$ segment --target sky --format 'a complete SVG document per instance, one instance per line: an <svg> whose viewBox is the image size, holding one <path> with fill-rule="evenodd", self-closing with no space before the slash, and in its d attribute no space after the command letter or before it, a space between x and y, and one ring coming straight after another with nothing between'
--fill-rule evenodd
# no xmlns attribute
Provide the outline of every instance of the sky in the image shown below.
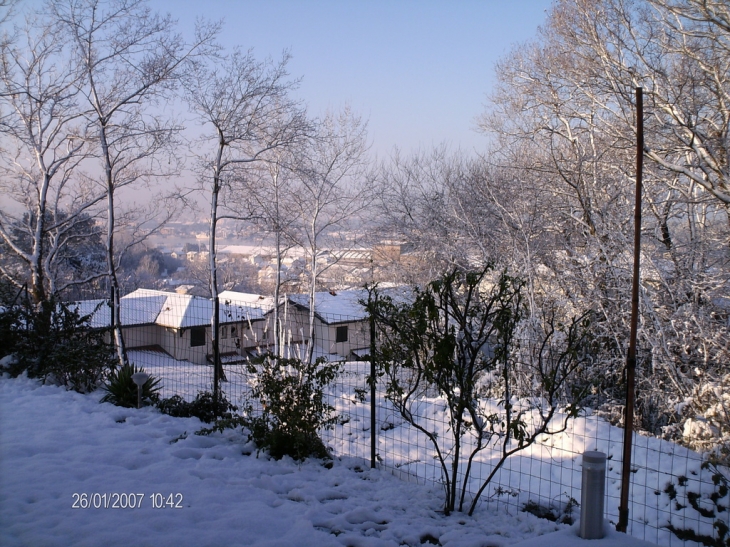
<svg viewBox="0 0 730 547"><path fill-rule="evenodd" d="M219 0L149 0L152 10L171 14L178 22L178 28L186 38L192 39L196 18L224 22L218 41L228 50L238 47L253 50L255 58L280 60L283 51L288 50L292 56L288 66L292 78L302 78L295 96L306 104L311 115L316 116L348 106L367 123L371 157L384 160L397 148L406 155L445 144L468 153L483 152L489 139L476 130L476 119L484 110L488 94L495 83L495 63L515 45L532 39L545 20L552 0ZM21 5L39 6L43 0L25 0ZM182 175L185 185L192 184L192 175ZM142 191L143 201L152 194ZM135 198L121 195L122 201ZM185 134L195 136L195 128Z"/></svg>
<svg viewBox="0 0 730 547"><path fill-rule="evenodd" d="M494 64L515 45L531 39L545 19L552 0L460 0L456 1L414 0L235 0L152 0L152 6L177 18L182 31L190 37L196 16L224 21L224 28L218 40L227 48L252 48L256 57L278 59L287 48L293 55L289 65L291 76L303 78L298 94L315 116L348 105L367 121L372 151L383 158L396 146L406 153L446 143L467 152L484 149L488 139L475 130L475 119L484 109L487 94L495 83Z"/></svg>
<svg viewBox="0 0 730 547"><path fill-rule="evenodd" d="M192 39L196 17L224 23L219 42L228 49L238 46L253 50L256 57L279 59L284 49L289 50L293 57L289 65L291 76L302 79L298 95L316 116L347 105L369 122L371 141L376 152L388 152L396 145L406 152L446 143L469 151L486 146L487 138L475 131L475 119L483 110L487 95L495 82L495 63L515 45L534 38L539 25L544 23L553 0L148 0L151 9L174 16L184 37ZM44 0L25 0L21 5L40 6Z"/></svg>

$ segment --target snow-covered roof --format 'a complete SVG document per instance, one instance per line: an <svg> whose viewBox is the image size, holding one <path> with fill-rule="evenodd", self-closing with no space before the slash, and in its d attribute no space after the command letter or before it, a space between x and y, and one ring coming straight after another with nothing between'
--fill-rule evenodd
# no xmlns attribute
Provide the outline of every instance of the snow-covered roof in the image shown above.
<svg viewBox="0 0 730 547"><path fill-rule="evenodd" d="M265 313L274 308L274 301L273 297L266 297L261 295L231 291L222 291L219 295L219 306L221 314L225 313L228 321L239 319L244 319L251 320L264 318Z"/></svg>
<svg viewBox="0 0 730 547"><path fill-rule="evenodd" d="M210 324L213 308L212 301L206 298L198 297L192 295L173 293L166 293L166 297L163 305L155 321L156 324L167 327L176 328L187 328L195 326L202 326ZM133 296L136 292L129 296Z"/></svg>
<svg viewBox="0 0 730 547"><path fill-rule="evenodd" d="M209 325L213 312L213 301L208 298L148 289L139 289L121 298L121 322L123 326L131 326L153 324L173 328L184 328ZM239 322L245 320L252 321L262 319L266 311L273 307L273 299L225 290L219 297L219 323ZM72 308L77 310L81 316L90 315L90 327L95 328L109 327L111 323L111 311L105 300L87 300L73 303Z"/></svg>
<svg viewBox="0 0 730 547"><path fill-rule="evenodd" d="M120 313L122 324L126 326L149 324L154 323L165 300L165 296L159 294L139 294L132 298L122 296ZM78 312L80 316L89 316L90 326L94 328L103 328L111 326L111 310L106 300L96 299L75 302L69 305L69 308ZM158 291L151 292L160 293Z"/></svg>
<svg viewBox="0 0 730 547"><path fill-rule="evenodd" d="M335 323L349 321L361 321L367 318L367 313L360 301L367 301L368 293L366 289L353 289L341 291L321 292L315 293L315 313L326 323ZM295 294L288 297L291 302L309 310L309 294ZM401 300L407 297L405 289L392 288L379 291L383 294L387 294L396 300Z"/></svg>
<svg viewBox="0 0 730 547"><path fill-rule="evenodd" d="M69 310L77 312L80 317L84 317L89 316L90 326L93 328L102 328L110 325L110 310L106 300L97 299L95 300L89 300L74 302L68 305Z"/></svg>
<svg viewBox="0 0 730 547"><path fill-rule="evenodd" d="M367 292L364 288L359 290L350 290L335 292L319 292L315 293L315 312L324 321L328 323L345 321L349 320L354 321L364 320L367 316L365 308L358 302L361 300L367 300ZM289 300L293 303L303 307L309 309L309 294L294 294L289 296Z"/></svg>
<svg viewBox="0 0 730 547"><path fill-rule="evenodd" d="M164 293L160 291L149 291L140 289L121 298L121 324L127 326L154 323L166 301L167 295L173 293Z"/></svg>

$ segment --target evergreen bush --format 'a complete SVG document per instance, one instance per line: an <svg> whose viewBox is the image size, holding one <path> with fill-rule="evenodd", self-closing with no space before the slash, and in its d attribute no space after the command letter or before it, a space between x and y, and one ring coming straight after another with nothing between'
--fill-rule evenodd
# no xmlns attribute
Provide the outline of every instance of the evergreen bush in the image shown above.
<svg viewBox="0 0 730 547"><path fill-rule="evenodd" d="M266 449L273 458L278 459L288 455L297 461L312 457L325 459L331 456L318 434L320 430L331 428L339 419L333 414L335 409L326 402L325 388L334 381L340 369L340 363L329 363L322 358L310 363L297 359L281 358L270 355L263 358L260 363L249 365L249 372L256 375L256 383L251 396L257 401L246 405L244 422L249 431L249 438L261 449Z"/></svg>
<svg viewBox="0 0 730 547"><path fill-rule="evenodd" d="M592 363L597 350L589 332L589 315L580 316L565 324L556 321L554 315L528 317L523 295L524 281L505 273L494 272L491 264L478 271L454 269L423 288L414 288L415 298L411 303L399 303L371 288L366 306L379 338L374 357L385 382L387 398L403 419L429 439L439 463L446 495L443 511L466 510L472 515L481 495L508 458L535 443L538 438L565 431L569 419L577 416L588 389L578 381L581 369ZM423 397L432 397L437 394L447 407L448 433L440 435L418 413ZM468 500L468 487L475 456L487 448L499 451L500 456L477 492ZM529 397L517 398L517 385L528 378L531 388ZM531 338L526 340L519 338L519 329L529 319Z"/></svg>
<svg viewBox="0 0 730 547"><path fill-rule="evenodd" d="M102 398L100 402L109 402L118 406L130 408L136 408L138 400L138 387L132 379L132 375L139 372L144 372L144 369L132 364L126 364L120 368L114 369L109 376L107 384L102 388L106 391L106 395ZM158 392L160 388L159 384L160 380L150 376L141 388L141 403L145 406L157 403L159 399Z"/></svg>
<svg viewBox="0 0 730 547"><path fill-rule="evenodd" d="M224 395L220 394L217 402L212 392L204 391L197 394L195 400L191 402L186 401L178 395L165 399L160 400L157 405L161 412L176 417L195 417L206 423L211 423L225 419L232 419L237 411L238 407L230 403Z"/></svg>
<svg viewBox="0 0 730 547"><path fill-rule="evenodd" d="M0 336L6 349L15 354L16 358L6 369L14 377L26 371L29 377L56 384L84 393L95 390L116 363L113 346L105 340L104 331L90 327L90 316L82 316L75 308L51 299L34 307L29 304L7 308L0 316Z"/></svg>

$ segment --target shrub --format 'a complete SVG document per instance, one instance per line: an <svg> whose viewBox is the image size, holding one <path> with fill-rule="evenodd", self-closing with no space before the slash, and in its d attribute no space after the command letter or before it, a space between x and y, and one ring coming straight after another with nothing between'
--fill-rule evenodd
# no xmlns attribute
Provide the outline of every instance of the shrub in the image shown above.
<svg viewBox="0 0 730 547"><path fill-rule="evenodd" d="M206 423L211 423L220 420L233 418L238 408L230 403L225 396L221 394L216 402L213 393L206 391L197 393L195 400L191 402L186 401L178 395L165 399L160 400L157 405L161 412L176 417L195 417Z"/></svg>
<svg viewBox="0 0 730 547"><path fill-rule="evenodd" d="M697 513L692 520L702 523L705 531L712 530L711 535L685 526L685 522L689 521L685 515L677 519L670 517L670 523L666 526L680 541L690 541L710 547L730 547L730 528L728 524L728 495L730 491L730 481L727 476L727 469L718 465L713 461L704 461L700 470L700 476L691 481L685 476L678 477L677 484L668 483L663 491L672 503L673 508L680 513L691 511ZM709 473L714 487L713 491L700 493L698 482L700 477Z"/></svg>
<svg viewBox="0 0 730 547"><path fill-rule="evenodd" d="M588 331L588 316L581 316L565 325L556 321L554 315L530 318L531 340L519 340L518 329L525 322L526 308L523 302L523 281L505 273L492 275L492 268L488 266L479 271L454 270L431 283L423 290L416 288L413 303L398 303L372 289L366 305L380 340L374 356L385 379L386 397L405 421L428 438L436 453L446 494L444 511L464 510L473 461L479 452L489 448L500 451L499 457L470 502L469 515L473 513L481 494L510 456L532 445L539 437L564 431L569 418L576 416L586 388L575 385L576 376L585 365L591 363L595 349ZM420 417L418 409L423 397L435 394L442 398L448 410L448 435L439 435ZM530 397L516 399L517 383L529 379Z"/></svg>
<svg viewBox="0 0 730 547"><path fill-rule="evenodd" d="M109 376L108 382L104 387L106 394L99 402L109 402L118 406L130 408L136 408L138 399L138 388L132 379L132 375L138 372L144 372L144 369L138 367L132 364L127 364L118 369L114 369ZM141 400L142 405L146 405L155 404L159 399L158 392L160 388L159 384L160 380L150 376L142 387Z"/></svg>
<svg viewBox="0 0 730 547"><path fill-rule="evenodd" d="M62 385L79 392L89 392L97 388L116 362L113 346L105 341L103 331L90 328L88 316L81 316L77 310L51 299L36 306L17 306L5 311L0 322L2 337L13 339L12 350L17 357L7 370L13 377L25 372L32 378L39 378L43 381Z"/></svg>
<svg viewBox="0 0 730 547"><path fill-rule="evenodd" d="M287 455L299 461L308 457L329 458L330 454L319 436L319 429L330 429L338 420L333 414L334 408L326 403L324 390L336 377L340 368L340 363L328 363L323 357L310 364L298 359L288 359L271 356L265 356L260 363L249 365L249 372L258 376L252 393L257 405L250 402L246 405L244 422L249 431L249 437L259 448L268 450L271 456L277 459Z"/></svg>
<svg viewBox="0 0 730 547"><path fill-rule="evenodd" d="M568 500L565 504L553 503L546 505L530 500L522 507L522 511L529 513L541 518L555 522L571 525L574 521L573 510L580 505L574 498L568 496Z"/></svg>
<svg viewBox="0 0 730 547"><path fill-rule="evenodd" d="M0 359L15 353L17 348L20 328L21 323L18 309L13 307L5 308L0 305Z"/></svg>

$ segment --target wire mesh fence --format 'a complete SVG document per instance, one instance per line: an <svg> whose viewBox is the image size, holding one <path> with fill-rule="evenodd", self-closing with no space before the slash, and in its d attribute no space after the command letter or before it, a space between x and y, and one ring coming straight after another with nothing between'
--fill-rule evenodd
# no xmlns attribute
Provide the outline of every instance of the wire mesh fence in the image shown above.
<svg viewBox="0 0 730 547"><path fill-rule="evenodd" d="M324 359L343 363L340 372L328 389L328 400L340 419L334 427L320 434L335 455L360 458L370 463L374 451L374 465L410 481L443 485L445 474L436 448L426 431L440 442L444 461L452 465L454 445L445 397L437 392L424 393L413 408L414 420L424 431L414 428L394 406L383 382L376 382L374 400L371 387L370 332L367 316L318 312L313 315L301 301L290 300L277 311L279 337L275 337L273 302L227 295L221 298L219 337L222 372L221 391L231 403L241 406L248 402L255 378L246 365L275 347L284 357ZM583 451L598 450L607 454L606 517L614 526L617 522L621 479L623 430L588 411L569 421L563 433L538 435L536 442L511 456L497 469L504 447L500 436L473 457L471 463L460 461L457 474L462 480L469 464L469 479L458 494L467 507L486 480L490 480L479 499L479 505L502 506L511 511L528 511L565 522L578 518ZM670 441L636 434L633 442L629 534L662 545L715 545L708 541L723 541L729 524L727 470L704 466L704 457ZM139 290L136 296L121 299L125 342L130 360L160 380L162 398L177 395L191 401L199 392L214 390L214 376L211 320L213 307L211 299ZM464 451L474 446L475 440L468 431L461 439ZM495 401L484 400L485 411L502 412ZM559 412L553 420L565 418Z"/></svg>

